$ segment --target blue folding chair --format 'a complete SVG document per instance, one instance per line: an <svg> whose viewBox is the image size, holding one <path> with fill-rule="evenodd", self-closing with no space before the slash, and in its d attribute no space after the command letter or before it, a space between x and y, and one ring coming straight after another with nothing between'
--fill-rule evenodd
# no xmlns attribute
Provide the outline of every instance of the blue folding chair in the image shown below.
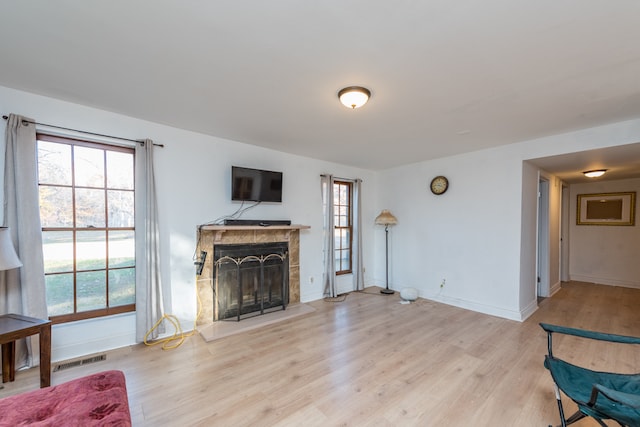
<svg viewBox="0 0 640 427"><path fill-rule="evenodd" d="M548 353L545 357L544 365L550 372L555 384L555 392L561 420L561 426L565 427L587 416L594 418L601 426L607 426L603 420L614 420L621 426L640 427L640 373L634 374L624 374L595 371L574 365L555 357L552 348L552 337L553 333L571 335L583 338L625 344L640 344L640 338L596 332L541 323L540 326L547 332L548 342ZM569 418L565 418L560 391L577 404L579 410Z"/></svg>

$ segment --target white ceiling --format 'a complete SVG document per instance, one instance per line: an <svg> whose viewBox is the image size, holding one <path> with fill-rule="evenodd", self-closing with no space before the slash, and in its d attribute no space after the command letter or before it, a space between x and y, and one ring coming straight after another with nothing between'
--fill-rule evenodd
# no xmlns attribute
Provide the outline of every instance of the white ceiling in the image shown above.
<svg viewBox="0 0 640 427"><path fill-rule="evenodd" d="M156 122L291 153L374 170L640 117L640 0L332 0L316 1L284 0L218 0L214 1L126 0L97 1L75 0L0 1L0 84ZM370 102L358 110L348 110L338 102L337 91L349 85L363 85L373 92Z"/></svg>
<svg viewBox="0 0 640 427"><path fill-rule="evenodd" d="M601 149L597 149L530 160L541 168L556 175L560 179L569 184L593 182L598 181L627 179L640 177L640 143L632 144ZM596 178L587 178L582 172L601 169L606 170L605 176Z"/></svg>

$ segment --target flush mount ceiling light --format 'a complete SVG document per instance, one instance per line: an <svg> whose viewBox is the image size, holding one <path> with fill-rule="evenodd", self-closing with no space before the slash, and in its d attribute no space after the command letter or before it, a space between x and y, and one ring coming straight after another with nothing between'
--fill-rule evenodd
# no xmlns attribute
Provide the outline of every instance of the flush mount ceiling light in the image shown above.
<svg viewBox="0 0 640 427"><path fill-rule="evenodd" d="M596 170L584 171L583 174L587 177L592 178L599 177L603 175L604 175L607 170L605 169L598 169L600 170Z"/></svg>
<svg viewBox="0 0 640 427"><path fill-rule="evenodd" d="M357 86L352 86L341 89L338 93L338 96L342 104L349 108L353 109L358 108L364 105L368 100L372 93L367 89L363 87Z"/></svg>

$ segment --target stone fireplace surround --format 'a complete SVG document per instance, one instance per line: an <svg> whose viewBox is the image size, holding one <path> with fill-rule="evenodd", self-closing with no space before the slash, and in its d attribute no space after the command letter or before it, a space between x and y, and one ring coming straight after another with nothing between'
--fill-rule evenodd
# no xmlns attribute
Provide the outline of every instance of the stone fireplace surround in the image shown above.
<svg viewBox="0 0 640 427"><path fill-rule="evenodd" d="M215 245L232 244L244 244L276 242L287 242L289 250L289 304L300 302L299 242L299 230L311 228L304 225L273 226L217 225L205 225L200 228L200 236L197 251L207 251L207 256L201 275L196 277L197 291L201 306L201 313L197 322L198 327L214 323L214 294L215 278L213 274L213 249Z"/></svg>

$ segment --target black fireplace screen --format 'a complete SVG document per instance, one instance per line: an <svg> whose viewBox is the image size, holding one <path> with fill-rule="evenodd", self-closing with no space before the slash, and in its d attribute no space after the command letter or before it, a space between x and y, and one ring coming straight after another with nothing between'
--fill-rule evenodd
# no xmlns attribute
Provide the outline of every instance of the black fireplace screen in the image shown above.
<svg viewBox="0 0 640 427"><path fill-rule="evenodd" d="M288 288L288 243L284 242L274 243L218 245L214 246L214 264L217 292L213 302L217 305L217 320L235 317L238 321L242 318L264 313L278 309L284 310L289 301Z"/></svg>

